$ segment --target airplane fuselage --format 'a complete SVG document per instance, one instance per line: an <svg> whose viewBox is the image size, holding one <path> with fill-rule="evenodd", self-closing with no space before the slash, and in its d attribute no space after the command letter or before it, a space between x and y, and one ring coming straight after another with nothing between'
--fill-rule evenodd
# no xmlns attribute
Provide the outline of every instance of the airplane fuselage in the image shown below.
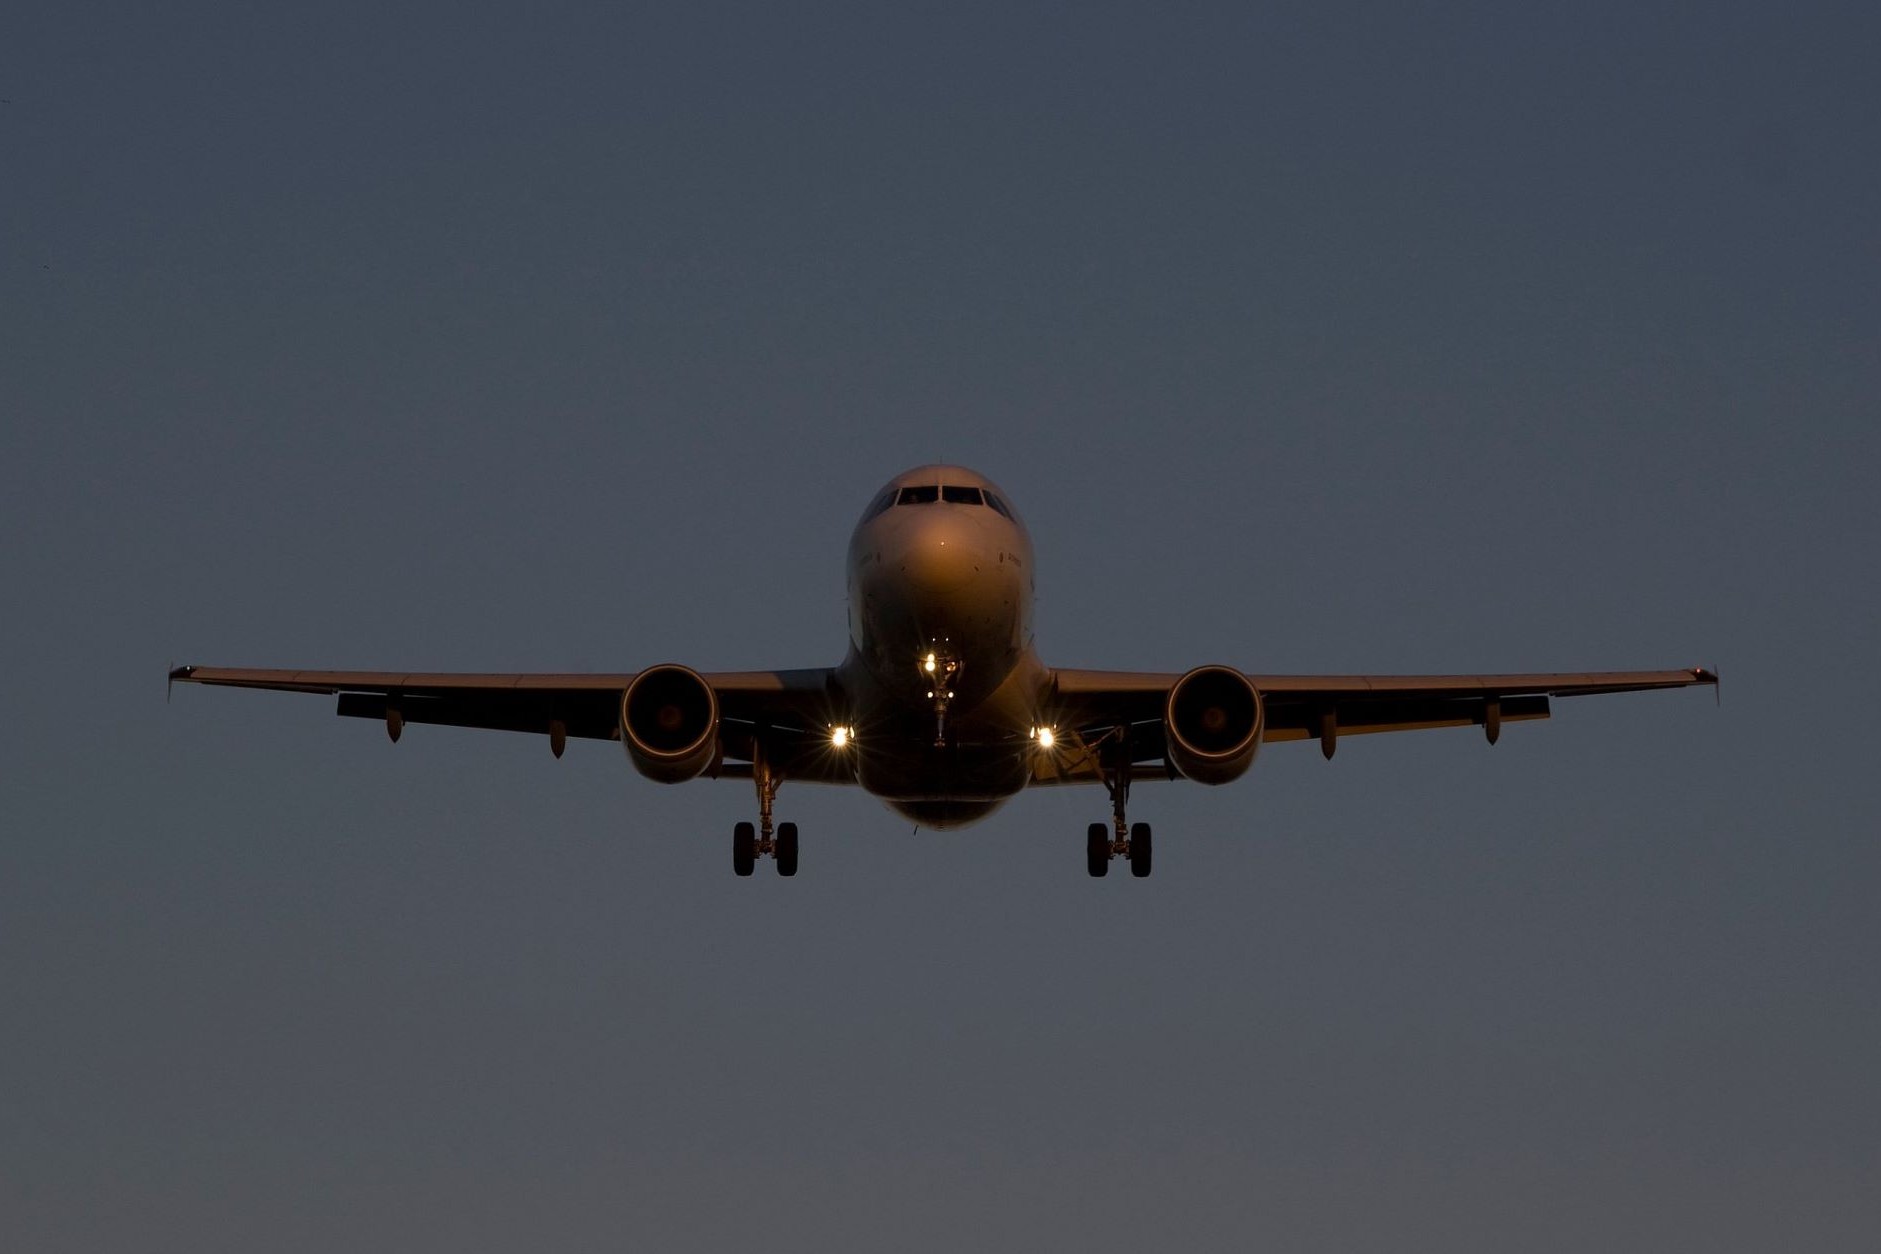
<svg viewBox="0 0 1881 1254"><path fill-rule="evenodd" d="M900 474L876 495L851 537L848 553L849 653L838 672L844 692L855 708L859 783L923 826L953 826L982 817L1029 782L1030 758L1025 750L1049 673L1032 650L1033 550L1029 535L1002 491L988 479L962 467L926 466ZM867 746L884 738L917 751L871 755Z"/></svg>

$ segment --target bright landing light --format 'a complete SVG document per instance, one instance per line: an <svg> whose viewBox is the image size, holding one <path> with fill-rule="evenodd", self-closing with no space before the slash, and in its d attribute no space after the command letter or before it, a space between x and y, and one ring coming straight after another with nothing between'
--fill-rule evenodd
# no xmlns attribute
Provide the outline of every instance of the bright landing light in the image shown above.
<svg viewBox="0 0 1881 1254"><path fill-rule="evenodd" d="M1055 742L1055 735L1052 729L1044 727L1034 728L1034 738L1041 748L1051 749Z"/></svg>
<svg viewBox="0 0 1881 1254"><path fill-rule="evenodd" d="M847 746L850 742L852 734L850 727L839 726L832 729L831 740L833 747L840 750Z"/></svg>
<svg viewBox="0 0 1881 1254"><path fill-rule="evenodd" d="M930 674L936 672L937 662L936 654L929 652L924 659L924 670Z"/></svg>

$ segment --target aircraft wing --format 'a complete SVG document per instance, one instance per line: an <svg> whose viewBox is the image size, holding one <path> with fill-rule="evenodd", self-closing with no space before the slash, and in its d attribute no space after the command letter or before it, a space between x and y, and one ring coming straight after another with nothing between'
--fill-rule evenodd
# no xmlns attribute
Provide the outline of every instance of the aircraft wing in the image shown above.
<svg viewBox="0 0 1881 1254"><path fill-rule="evenodd" d="M621 695L638 673L470 673L327 671L183 666L170 671L170 681L336 696L338 715L382 720L396 741L405 724L434 724L532 733L549 737L559 756L560 737L619 740ZM802 670L702 673L720 701L722 734L729 757L750 757L751 729L761 723L782 734L800 730L804 742L819 741L829 721L831 670L819 668Z"/></svg>
<svg viewBox="0 0 1881 1254"><path fill-rule="evenodd" d="M1266 705L1263 742L1316 739L1329 757L1337 736L1475 725L1494 732L1502 723L1549 718L1551 698L1654 690L1718 684L1716 673L1700 668L1690 670L1469 675L1247 675ZM1161 720L1168 691L1182 676L1178 674L1057 669L1050 704L1056 718L1085 742L1119 727L1126 728L1133 762L1160 761L1164 755ZM1074 760L1065 782L1079 776Z"/></svg>

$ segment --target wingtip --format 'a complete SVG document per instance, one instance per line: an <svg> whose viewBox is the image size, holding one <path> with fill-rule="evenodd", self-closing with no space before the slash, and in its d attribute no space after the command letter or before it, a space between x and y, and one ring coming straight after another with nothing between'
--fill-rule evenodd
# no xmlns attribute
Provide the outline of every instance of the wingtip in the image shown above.
<svg viewBox="0 0 1881 1254"><path fill-rule="evenodd" d="M1719 676L1716 670L1700 666L1694 666L1691 672L1696 682L1714 685L1720 684Z"/></svg>

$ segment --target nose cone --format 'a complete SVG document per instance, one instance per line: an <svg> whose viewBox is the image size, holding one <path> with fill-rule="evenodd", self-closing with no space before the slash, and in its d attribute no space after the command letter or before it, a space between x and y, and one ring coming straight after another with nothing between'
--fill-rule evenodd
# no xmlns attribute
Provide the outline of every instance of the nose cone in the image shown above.
<svg viewBox="0 0 1881 1254"><path fill-rule="evenodd" d="M926 597L943 597L972 583L982 561L976 530L957 518L939 513L921 520L921 525L909 534L898 564L911 589Z"/></svg>

